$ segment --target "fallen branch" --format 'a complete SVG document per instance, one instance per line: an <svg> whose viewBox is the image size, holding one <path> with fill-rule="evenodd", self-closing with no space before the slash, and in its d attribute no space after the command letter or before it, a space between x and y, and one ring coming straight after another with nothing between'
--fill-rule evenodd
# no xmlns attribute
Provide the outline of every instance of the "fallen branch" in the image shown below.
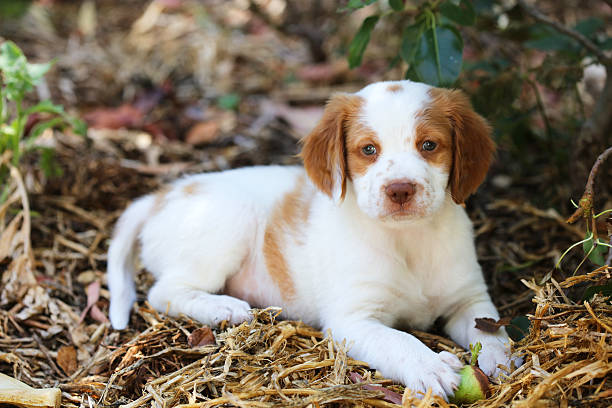
<svg viewBox="0 0 612 408"><path fill-rule="evenodd" d="M579 201L577 209L567 221L567 223L574 223L582 216L588 219L592 219L592 215L594 192L594 181L600 166L612 153L612 147L609 147L597 158L592 168L588 178L584 193Z"/></svg>

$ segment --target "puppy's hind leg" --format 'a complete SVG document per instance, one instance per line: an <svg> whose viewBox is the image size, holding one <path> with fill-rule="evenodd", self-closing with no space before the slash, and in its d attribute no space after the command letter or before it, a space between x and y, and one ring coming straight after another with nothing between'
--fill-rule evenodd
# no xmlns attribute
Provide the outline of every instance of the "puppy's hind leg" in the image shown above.
<svg viewBox="0 0 612 408"><path fill-rule="evenodd" d="M228 321L231 325L239 324L245 321L250 321L252 317L249 313L250 305L246 302L231 296L212 294L208 292L161 279L155 283L149 292L147 301L157 310L162 311L167 310L169 315L176 316L183 314L193 318L206 325L217 326L224 320Z"/></svg>

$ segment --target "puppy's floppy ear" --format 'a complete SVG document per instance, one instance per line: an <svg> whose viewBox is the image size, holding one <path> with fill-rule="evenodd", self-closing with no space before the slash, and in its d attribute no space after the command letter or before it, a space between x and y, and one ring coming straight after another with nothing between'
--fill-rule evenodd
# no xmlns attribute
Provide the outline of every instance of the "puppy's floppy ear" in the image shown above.
<svg viewBox="0 0 612 408"><path fill-rule="evenodd" d="M464 202L471 194L475 192L484 179L493 158L495 150L495 144L490 136L491 129L486 120L474 111L468 98L461 90L431 89L434 105L444 110L451 123L453 131L453 161L449 178L449 187L454 201L459 204Z"/></svg>
<svg viewBox="0 0 612 408"><path fill-rule="evenodd" d="M345 144L346 134L346 121L357 113L361 104L361 98L350 94L339 94L332 97L327 104L323 116L311 133L301 140L302 148L301 154L307 174L314 184L337 203L341 202L345 198L346 190L347 169Z"/></svg>

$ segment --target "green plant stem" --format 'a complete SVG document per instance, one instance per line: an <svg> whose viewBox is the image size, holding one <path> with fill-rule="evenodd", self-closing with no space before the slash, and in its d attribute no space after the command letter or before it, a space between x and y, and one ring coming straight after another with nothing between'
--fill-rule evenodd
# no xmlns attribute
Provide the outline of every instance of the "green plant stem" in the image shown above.
<svg viewBox="0 0 612 408"><path fill-rule="evenodd" d="M441 66L440 59L439 51L439 47L436 30L436 18L434 14L430 11L429 12L431 22L431 26L434 43L435 56L436 60L436 66L437 70L438 82L442 82Z"/></svg>
<svg viewBox="0 0 612 408"><path fill-rule="evenodd" d="M12 161L14 166L18 166L21 154L20 155L19 144L23 137L25 130L24 116L22 106L22 101L17 99L16 103L16 107L17 119L16 117L17 124L16 135L14 135L15 140L14 141L13 150L14 148Z"/></svg>
<svg viewBox="0 0 612 408"><path fill-rule="evenodd" d="M575 243L568 248L560 257L556 265L555 264L555 268L559 268L562 260L567 254L569 252L574 248L579 245L583 244L588 241L593 239L593 233L589 233L591 234L586 238L580 241Z"/></svg>

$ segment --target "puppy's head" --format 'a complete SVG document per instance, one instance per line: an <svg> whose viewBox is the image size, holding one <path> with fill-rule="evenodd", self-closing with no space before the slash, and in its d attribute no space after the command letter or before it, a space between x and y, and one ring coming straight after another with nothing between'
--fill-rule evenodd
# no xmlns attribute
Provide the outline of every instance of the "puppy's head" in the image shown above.
<svg viewBox="0 0 612 408"><path fill-rule="evenodd" d="M490 128L484 119L473 111L468 99L461 91L441 89L407 81L374 83L355 94L342 94L332 97L326 107L323 117L312 132L303 140L302 156L307 173L317 187L337 202L341 202L350 188L354 194L359 208L370 217L389 222L416 219L430 216L440 208L448 193L456 203L462 203L474 192L484 179L494 153L494 144L490 137Z"/></svg>

